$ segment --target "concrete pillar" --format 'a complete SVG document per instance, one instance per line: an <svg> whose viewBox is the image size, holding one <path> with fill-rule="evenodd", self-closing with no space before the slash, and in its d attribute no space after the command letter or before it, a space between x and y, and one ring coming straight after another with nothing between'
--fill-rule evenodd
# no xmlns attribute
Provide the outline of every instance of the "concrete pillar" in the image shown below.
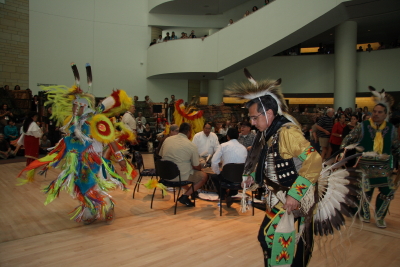
<svg viewBox="0 0 400 267"><path fill-rule="evenodd" d="M347 21L335 27L335 63L334 96L334 107L336 111L340 107L344 109L350 107L354 110L355 106L355 102L357 81L356 82L357 62L356 50L357 42L357 23L354 21Z"/></svg>
<svg viewBox="0 0 400 267"><path fill-rule="evenodd" d="M209 80L208 100L208 104L211 105L215 105L220 104L223 100L224 85L224 81L222 80Z"/></svg>

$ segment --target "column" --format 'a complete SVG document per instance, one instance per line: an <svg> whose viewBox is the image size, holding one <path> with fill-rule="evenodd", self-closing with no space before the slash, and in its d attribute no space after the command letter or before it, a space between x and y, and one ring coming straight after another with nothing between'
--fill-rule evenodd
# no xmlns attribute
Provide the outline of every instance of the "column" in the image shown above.
<svg viewBox="0 0 400 267"><path fill-rule="evenodd" d="M357 23L354 21L347 21L335 27L335 62L334 95L334 107L336 111L338 107L346 108L351 107L354 111L355 103L357 80L356 82L357 62L356 50L357 42Z"/></svg>
<svg viewBox="0 0 400 267"><path fill-rule="evenodd" d="M208 95L209 90L208 89L209 85L209 81L207 80L201 80L200 83L200 97L202 97L207 96L207 103L206 101L205 105L208 105L209 101L208 103Z"/></svg>
<svg viewBox="0 0 400 267"><path fill-rule="evenodd" d="M224 85L224 81L222 80L209 80L208 99L208 104L211 105L215 105L220 104L223 100Z"/></svg>

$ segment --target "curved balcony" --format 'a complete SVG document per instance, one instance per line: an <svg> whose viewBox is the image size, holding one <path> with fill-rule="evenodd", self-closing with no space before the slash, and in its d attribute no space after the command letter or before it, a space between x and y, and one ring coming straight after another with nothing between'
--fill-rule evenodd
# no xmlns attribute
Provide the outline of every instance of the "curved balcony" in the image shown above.
<svg viewBox="0 0 400 267"><path fill-rule="evenodd" d="M346 8L342 3L347 0L331 0L327 1L315 0L301 1L282 0L277 1L206 38L175 40L151 46L148 50L147 78L215 79L257 62L308 39L348 19Z"/></svg>

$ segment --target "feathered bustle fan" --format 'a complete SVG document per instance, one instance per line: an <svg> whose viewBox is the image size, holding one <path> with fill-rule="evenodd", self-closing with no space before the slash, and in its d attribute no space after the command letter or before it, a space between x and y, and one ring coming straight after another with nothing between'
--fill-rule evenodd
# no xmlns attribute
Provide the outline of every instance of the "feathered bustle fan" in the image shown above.
<svg viewBox="0 0 400 267"><path fill-rule="evenodd" d="M345 225L345 220L343 216L352 217L350 207L357 207L357 197L359 194L359 177L352 177L348 171L343 168L344 164L350 160L362 155L358 153L333 164L324 167L318 180L318 202L314 217L314 234L322 236L332 234L334 233L334 229L340 230L341 226Z"/></svg>

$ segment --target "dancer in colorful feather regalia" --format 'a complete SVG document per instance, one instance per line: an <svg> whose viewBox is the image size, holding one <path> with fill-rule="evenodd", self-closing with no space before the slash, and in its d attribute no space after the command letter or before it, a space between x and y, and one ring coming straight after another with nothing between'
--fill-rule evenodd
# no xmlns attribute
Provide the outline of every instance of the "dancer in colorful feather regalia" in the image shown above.
<svg viewBox="0 0 400 267"><path fill-rule="evenodd" d="M114 169L112 162L118 162L128 179L134 178L136 173L129 161L125 159L120 149L123 148L117 143L127 139L133 140L134 136L121 126L117 132L109 118L125 110L132 105L132 99L122 90L113 91L112 95L104 99L94 111L94 96L83 92L79 85L79 74L76 65L72 64L76 84L71 89L64 86L45 87L49 99L46 105L52 105L53 109L52 119L56 119L65 135L47 156L33 162L20 172L19 176L27 170L27 179L19 179L21 184L33 181L35 171L42 166L41 175L50 168L60 168L62 173L43 190L47 193L46 205L53 201L59 194L61 189L65 189L72 197L77 199L81 203L72 212L72 219L87 224L91 223L97 219L102 219L109 223L114 220L114 202L107 191L118 187L123 190L127 190L125 180ZM86 67L89 87L91 87L92 79L91 68L88 63Z"/></svg>
<svg viewBox="0 0 400 267"><path fill-rule="evenodd" d="M334 235L333 227L339 230L344 224L343 214L350 217L348 204L354 206L350 193L354 194L356 190L350 186L350 174L342 167L348 159L338 162L324 163L324 168L319 154L304 137L300 126L296 120L288 114L288 108L280 89L281 79L257 82L245 68L245 73L250 83L233 85L226 93L232 96L249 100L246 104L252 124L259 129L246 161L243 176L243 189L242 210L248 209L245 192L261 188L265 193L265 203L261 208L267 211L260 228L258 238L263 251L265 266L289 266L296 267L307 266L311 257L314 235Z"/></svg>
<svg viewBox="0 0 400 267"><path fill-rule="evenodd" d="M202 110L198 110L196 102L198 102L194 97L191 102L191 104L186 107L185 106L184 101L181 99L175 101L174 121L179 126L184 122L186 122L190 124L192 130L191 137L192 139L197 132L201 132L203 130L204 122L203 112Z"/></svg>

